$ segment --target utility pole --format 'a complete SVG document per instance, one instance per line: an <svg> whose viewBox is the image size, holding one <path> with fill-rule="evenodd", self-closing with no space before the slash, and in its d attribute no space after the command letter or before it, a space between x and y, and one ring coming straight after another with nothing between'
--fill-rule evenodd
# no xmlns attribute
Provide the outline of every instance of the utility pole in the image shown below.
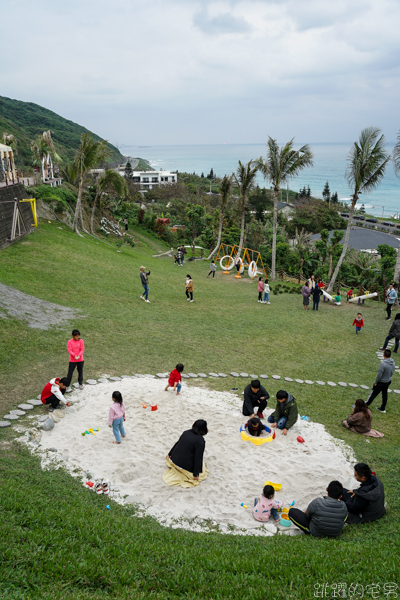
<svg viewBox="0 0 400 600"><path fill-rule="evenodd" d="M329 191L329 211L331 207L331 194Z"/></svg>
<svg viewBox="0 0 400 600"><path fill-rule="evenodd" d="M287 203L288 205L289 195L289 186L287 183Z"/></svg>

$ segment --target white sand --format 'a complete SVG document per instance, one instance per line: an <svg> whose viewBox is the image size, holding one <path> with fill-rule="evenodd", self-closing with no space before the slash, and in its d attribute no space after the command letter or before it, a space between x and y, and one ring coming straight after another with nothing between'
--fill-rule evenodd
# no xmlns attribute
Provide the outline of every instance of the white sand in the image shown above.
<svg viewBox="0 0 400 600"><path fill-rule="evenodd" d="M196 530L204 526L204 521L211 520L226 532L230 525L240 529L236 532L267 535L276 532L272 517L267 527L252 518L253 499L260 494L266 480L282 484L282 489L274 496L288 504L295 499L295 507L304 509L311 500L324 494L328 482L336 478L349 488L355 483L352 477L354 460L351 449L329 435L322 424L300 421L285 437L278 430L275 441L258 446L242 440L239 433L240 426L246 420L241 414L242 399L231 393L217 392L184 384L182 394L177 397L172 391L164 392L166 381L147 378L132 378L116 382L87 387L68 396L74 405L52 431L43 433L39 448L43 450L54 447L58 453L46 452L43 456L44 467L62 455L68 456L67 467L71 470L78 465L85 473L89 470L97 481L104 477L111 481L111 497L122 503L127 495L134 496L143 508L143 514L152 515L164 524ZM194 489L171 488L162 481L166 455L184 430L189 429L195 420L200 418L207 419L209 432L206 438L205 461L210 472L209 477ZM126 437L120 445L111 444L114 438L107 421L113 390L122 392L126 409ZM90 428L101 428L96 436L80 435ZM158 410L153 412L142 407L142 401L146 404L157 404ZM295 439L301 434L306 443L301 444Z"/></svg>

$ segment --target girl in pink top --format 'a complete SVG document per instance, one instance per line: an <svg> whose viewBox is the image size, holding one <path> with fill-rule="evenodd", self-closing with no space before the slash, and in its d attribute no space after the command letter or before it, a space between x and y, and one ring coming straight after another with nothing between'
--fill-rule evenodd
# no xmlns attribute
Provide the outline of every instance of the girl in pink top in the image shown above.
<svg viewBox="0 0 400 600"><path fill-rule="evenodd" d="M123 424L125 420L125 409L122 396L119 391L115 391L112 395L113 404L110 408L109 413L109 417L108 421L109 427L112 427L115 438L114 444L121 444L121 435L123 439L126 436Z"/></svg>
<svg viewBox="0 0 400 600"><path fill-rule="evenodd" d="M83 354L85 349L83 340L80 337L80 331L76 329L72 331L72 339L68 340L67 347L70 357L69 367L67 379L68 379L68 386L71 384L72 376L76 367L78 371L78 378L79 388L83 390L83 369L84 361Z"/></svg>
<svg viewBox="0 0 400 600"><path fill-rule="evenodd" d="M262 304L262 297L264 290L264 286L263 282L262 277L259 277L258 284L258 302L261 302Z"/></svg>
<svg viewBox="0 0 400 600"><path fill-rule="evenodd" d="M284 505L282 501L275 502L274 497L275 491L273 487L269 485L266 485L263 490L263 492L259 498L255 498L255 501L253 511L253 516L256 520L265 522L269 520L271 513L276 523L279 523L280 519L276 510Z"/></svg>

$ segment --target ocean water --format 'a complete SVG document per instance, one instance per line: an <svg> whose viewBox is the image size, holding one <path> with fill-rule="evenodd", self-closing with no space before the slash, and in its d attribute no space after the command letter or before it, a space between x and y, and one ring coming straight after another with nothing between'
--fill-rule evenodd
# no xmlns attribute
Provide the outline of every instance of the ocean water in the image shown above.
<svg viewBox="0 0 400 600"><path fill-rule="evenodd" d="M139 157L149 160L155 169L160 169L201 174L207 175L213 167L214 174L220 177L235 171L239 160L246 162L266 155L266 144L224 144L222 145L141 146L124 146L121 150L124 155ZM322 191L327 180L332 194L337 191L340 201L350 201L351 192L345 179L346 160L351 144L310 144L314 154L314 166L306 169L297 177L289 182L289 188L296 191L309 185L313 196L322 198ZM368 195L361 196L359 203L364 204L369 213L382 217L389 218L400 213L400 179L395 176L392 164L388 164L385 177L377 189ZM268 186L260 174L258 180L260 186ZM393 145L387 144L387 150L392 153Z"/></svg>

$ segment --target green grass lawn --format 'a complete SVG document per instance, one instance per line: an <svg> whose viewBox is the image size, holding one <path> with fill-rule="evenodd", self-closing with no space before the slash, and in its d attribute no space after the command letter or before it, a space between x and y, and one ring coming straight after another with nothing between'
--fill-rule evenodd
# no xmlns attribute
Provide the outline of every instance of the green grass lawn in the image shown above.
<svg viewBox="0 0 400 600"><path fill-rule="evenodd" d="M0 348L1 414L39 393L50 377L66 375L68 363L66 345L73 327L79 328L85 341L85 377L166 371L183 361L186 372L233 371L372 385L379 364L375 352L388 332L383 304L372 302L361 308L366 328L356 337L352 323L358 307L351 305L336 307L321 303L319 313L302 310L302 296L295 294L270 295L271 306L257 304L257 285L246 276L239 281L218 271L215 280L206 279L209 265L206 261L185 262L184 268L175 267L171 258L155 258L151 255L168 249L163 243L137 229L134 234L141 244L120 252L95 240L78 238L67 227L45 223L23 241L0 252L0 282L34 296L80 310L82 316L67 327L45 331L31 329L16 319L1 320ZM111 502L112 511L105 510L106 499L90 494L63 470L42 472L38 459L13 442L13 429L0 430L0 504L2 531L0 546L0 598L154 598L165 599L280 598L301 599L314 597L314 584L381 584L382 596L384 583L398 581L399 566L399 396L390 393L387 415L375 414L373 426L386 434L381 441L346 432L340 425L357 397L367 397L361 390L301 385L267 380L266 387L272 397L283 386L296 396L301 412L324 424L330 433L352 445L358 460L368 462L385 483L389 515L374 524L346 528L339 541L280 537L257 539L165 529L150 519L134 518L133 510ZM150 268L150 305L140 300L139 266ZM207 380L208 386L221 390L244 386L243 380ZM194 303L187 303L184 291L185 273L190 273L194 282ZM392 387L400 389L397 373Z"/></svg>

